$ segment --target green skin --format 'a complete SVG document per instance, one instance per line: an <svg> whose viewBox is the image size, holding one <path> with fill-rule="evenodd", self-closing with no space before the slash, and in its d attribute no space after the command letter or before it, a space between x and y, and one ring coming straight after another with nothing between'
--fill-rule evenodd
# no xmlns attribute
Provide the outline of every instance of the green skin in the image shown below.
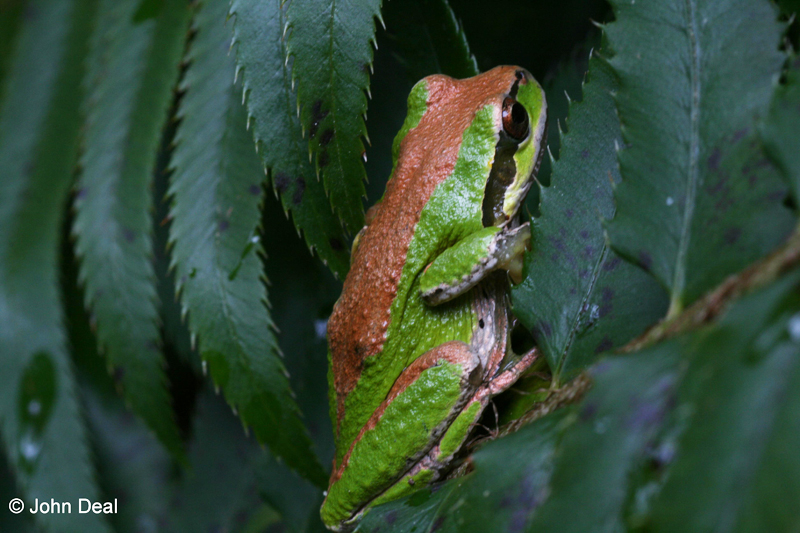
<svg viewBox="0 0 800 533"><path fill-rule="evenodd" d="M514 180L494 201L508 219L497 225L484 226L484 198L502 131L499 105L487 105L478 111L461 136L462 141L452 173L438 185L422 211L409 247L395 298L390 307L391 317L381 355L364 367L355 389L345 399L345 413L337 434L337 465L351 452L340 477L332 482L320 513L327 528L337 531L349 531L368 508L403 496L440 478L453 462L491 397L511 385L536 356L528 354L508 368L499 368L508 351L507 276L503 271L520 271L522 255L530 240L529 225L516 226L516 214L531 182L543 145L546 105L541 87L532 79L518 87L516 99L528 113L530 129L527 139L515 145L513 156L515 172ZM418 124L426 108L427 90L425 80L416 85L408 99L408 116L393 145L396 168L401 139ZM415 363L419 376L399 388L395 383ZM450 347L455 355L446 360L435 355ZM379 417L372 417L381 406L385 407ZM364 429L370 420L372 429Z"/></svg>

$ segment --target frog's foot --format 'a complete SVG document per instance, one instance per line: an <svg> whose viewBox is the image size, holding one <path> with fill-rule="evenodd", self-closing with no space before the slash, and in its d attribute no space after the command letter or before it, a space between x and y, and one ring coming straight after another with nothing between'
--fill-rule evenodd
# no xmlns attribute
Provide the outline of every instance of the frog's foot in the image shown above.
<svg viewBox="0 0 800 533"><path fill-rule="evenodd" d="M428 483L441 479L443 472L447 472L452 466L454 455L459 452L471 433L471 429L477 424L491 397L509 388L539 357L539 351L535 348L523 355L511 368L502 372L490 381L485 387L481 387L469 401L451 424L437 445L407 473L404 480L406 484L412 486L421 481Z"/></svg>
<svg viewBox="0 0 800 533"><path fill-rule="evenodd" d="M426 268L420 279L420 295L428 305L436 305L452 299L466 292L484 279L492 272L499 269L507 270L514 283L519 283L522 278L523 254L529 246L531 236L529 222L515 228L498 228L493 226L485 228L468 236L443 252Z"/></svg>
<svg viewBox="0 0 800 533"><path fill-rule="evenodd" d="M515 364L494 377L483 387L476 393L476 399L481 399L494 396L506 390L517 381L522 374L537 360L540 354L538 348L535 347L520 358Z"/></svg>

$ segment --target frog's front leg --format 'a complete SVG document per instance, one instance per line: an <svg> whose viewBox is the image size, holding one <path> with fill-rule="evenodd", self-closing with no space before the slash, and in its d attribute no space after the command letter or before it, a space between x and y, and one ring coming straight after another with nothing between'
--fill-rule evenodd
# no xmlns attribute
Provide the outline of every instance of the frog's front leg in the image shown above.
<svg viewBox="0 0 800 533"><path fill-rule="evenodd" d="M527 223L512 229L490 226L468 236L443 252L426 268L420 279L420 292L424 301L430 305L436 305L450 300L472 288L493 271L499 269L507 270L514 283L520 283L522 275L522 257L530 242L530 227Z"/></svg>

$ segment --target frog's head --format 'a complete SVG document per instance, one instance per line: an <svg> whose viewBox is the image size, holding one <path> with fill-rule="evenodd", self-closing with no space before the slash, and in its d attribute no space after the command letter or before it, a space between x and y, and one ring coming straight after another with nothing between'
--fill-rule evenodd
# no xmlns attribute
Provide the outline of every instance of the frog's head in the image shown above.
<svg viewBox="0 0 800 533"><path fill-rule="evenodd" d="M408 115L393 144L393 175L416 175L423 169L423 179L417 180L417 192L424 190L418 197L427 201L435 186L455 174L460 174L461 179L473 180L480 205L475 205L484 226L504 227L515 217L533 181L543 156L546 132L546 103L544 91L527 70L513 66L500 66L471 78L457 80L445 75L437 74L426 77L413 87L408 99ZM387 191L393 186L391 179Z"/></svg>
<svg viewBox="0 0 800 533"><path fill-rule="evenodd" d="M544 91L527 70L517 67L496 67L504 73L491 100L491 104L496 110L494 114L497 134L497 144L490 174L487 182L482 209L484 226L504 226L516 215L538 171L546 146L546 101Z"/></svg>

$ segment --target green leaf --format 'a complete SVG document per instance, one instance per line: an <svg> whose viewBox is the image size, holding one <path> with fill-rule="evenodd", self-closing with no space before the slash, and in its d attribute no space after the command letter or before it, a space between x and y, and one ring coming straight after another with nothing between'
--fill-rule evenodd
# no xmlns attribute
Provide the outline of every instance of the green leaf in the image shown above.
<svg viewBox="0 0 800 533"><path fill-rule="evenodd" d="M303 232L308 247L315 250L330 269L343 280L349 267L349 248L340 223L334 214L324 188L308 156L308 141L304 138L297 111L297 95L293 88L290 68L287 64L283 34L286 23L286 11L279 0L258 1L254 0L233 0L230 11L235 17L232 25L234 44L239 73L243 76L243 84L248 113L248 120L263 166L271 170L273 187L280 196L284 210L292 212L292 217L298 230Z"/></svg>
<svg viewBox="0 0 800 533"><path fill-rule="evenodd" d="M386 531L396 533L450 532L467 531L474 532L523 531L531 515L546 496L548 482L552 472L553 457L564 420L563 411L531 424L513 435L488 444L473 456L474 471L466 477L447 482L433 489L425 489L401 500L378 507L368 513L356 531L375 533Z"/></svg>
<svg viewBox="0 0 800 533"><path fill-rule="evenodd" d="M760 132L768 156L780 170L790 188L796 205L800 205L800 137L798 137L798 124L800 124L800 58L794 57L786 75L786 82L775 89L767 116L761 126Z"/></svg>
<svg viewBox="0 0 800 533"><path fill-rule="evenodd" d="M182 445L173 417L164 371L164 361L159 344L158 317L152 241L153 222L152 175L162 128L166 120L188 27L189 9L183 0L169 0L154 3L156 11L139 10L139 1L101 0L89 58L87 118L82 169L75 201L76 214L73 229L76 240L76 252L81 261L80 280L85 286L87 307L91 309L96 320L98 341L117 380L126 401L176 457L183 457ZM136 16L149 17L139 21Z"/></svg>
<svg viewBox="0 0 800 533"><path fill-rule="evenodd" d="M464 32L447 0L417 0L413 2L387 2L382 14L386 21L386 30L399 63L404 67L409 78L415 82L429 74L442 73L458 79L475 76L480 72L475 58L470 49Z"/></svg>
<svg viewBox="0 0 800 533"><path fill-rule="evenodd" d="M23 0L5 0L0 8L0 98L2 98L5 85L4 81L8 70L10 60L14 51L14 46L18 32L22 24L24 3Z"/></svg>
<svg viewBox="0 0 800 533"><path fill-rule="evenodd" d="M619 89L615 96L625 140L618 156L623 180L614 193L618 212L607 228L614 249L652 273L670 294L670 317L728 276L769 252L785 238L793 222L783 205L784 191L774 168L764 159L753 131L759 115L765 112L776 76L784 59L778 48L782 29L768 0L671 0L663 2L634 2L613 0L616 21L606 27L610 47L615 53L610 63L619 76Z"/></svg>
<svg viewBox="0 0 800 533"><path fill-rule="evenodd" d="M170 268L171 254L169 239L171 225L170 214L171 205L168 193L171 174L170 167L178 121L170 120L164 133L158 155L153 186L155 202L154 218L157 222L154 233L155 269L157 280L157 295L160 303L159 314L165 354L168 360L170 351L174 352L179 362L189 367L194 375L199 377L202 373L202 362L196 350L192 345L191 334L182 314L175 278L175 272ZM176 107L170 112L174 116L177 111ZM170 378L174 384L175 373Z"/></svg>
<svg viewBox="0 0 800 533"><path fill-rule="evenodd" d="M678 441L678 452L662 490L653 504L652 521L654 531L797 531L800 525L795 503L800 500L800 458L795 452L800 446L800 298L798 292L800 273L796 271L779 282L738 302L716 328L698 336L688 355L690 364L678 395L678 412L691 413L690 422Z"/></svg>
<svg viewBox="0 0 800 533"><path fill-rule="evenodd" d="M532 230L532 251L526 254L524 282L512 290L515 314L533 333L548 362L556 382L561 382L590 364L601 353L625 343L663 315L666 305L663 291L646 273L624 261L608 248L600 219L613 217L612 181L619 181L615 147L620 138L620 129L611 94L617 87L615 76L605 60L596 55L590 59L588 79L583 88L584 100L570 105L569 132L563 135L560 159L553 164L552 185L541 189L540 217L534 219Z"/></svg>
<svg viewBox="0 0 800 533"><path fill-rule="evenodd" d="M248 518L258 507L259 501L254 472L254 466L261 451L253 440L245 438L240 425L225 404L210 391L205 391L199 397L189 456L192 468L184 472L177 484L167 517L166 531L185 533L221 531L241 531ZM209 9L214 2L204 4L202 11L222 12L222 18L216 18L222 33L227 31L223 26L227 2L218 2L224 9Z"/></svg>
<svg viewBox="0 0 800 533"><path fill-rule="evenodd" d="M362 198L365 194L364 182L366 178L362 159L364 151L362 137L366 136L364 117L367 107L366 95L373 56L372 46L375 38L375 17L380 16L381 0L360 0L352 2L343 2L335 0L293 0L288 6L288 53L293 58L292 77L297 86L301 120L315 159L316 169L321 174L332 205L349 231L355 234L364 224Z"/></svg>
<svg viewBox="0 0 800 533"><path fill-rule="evenodd" d="M16 50L10 61L0 115L0 264L0 417L4 448L28 507L38 498L43 501L71 502L73 514L36 514L38 525L50 530L98 532L109 531L107 522L98 515L78 515L78 498L97 500L98 492L94 479L71 366L66 350L58 283L58 257L61 222L77 153L80 116L82 65L95 7L93 2L76 0L33 1L20 30Z"/></svg>
<svg viewBox="0 0 800 533"><path fill-rule="evenodd" d="M297 408L277 347L272 322L266 307L267 295L263 279L259 227L263 172L246 128L246 111L241 103L239 89L232 83L235 67L233 56L227 54L229 38L225 24L227 1L217 0L206 3L198 13L195 22L196 35L188 55L189 68L182 84L185 94L178 113L181 123L177 133L172 165L175 170L170 192L173 199L171 235L173 263L184 312L189 314L189 329L198 341L200 354L212 377L245 424L251 427L259 441L268 444L273 452L314 483L323 486L327 477L310 448L311 444Z"/></svg>

